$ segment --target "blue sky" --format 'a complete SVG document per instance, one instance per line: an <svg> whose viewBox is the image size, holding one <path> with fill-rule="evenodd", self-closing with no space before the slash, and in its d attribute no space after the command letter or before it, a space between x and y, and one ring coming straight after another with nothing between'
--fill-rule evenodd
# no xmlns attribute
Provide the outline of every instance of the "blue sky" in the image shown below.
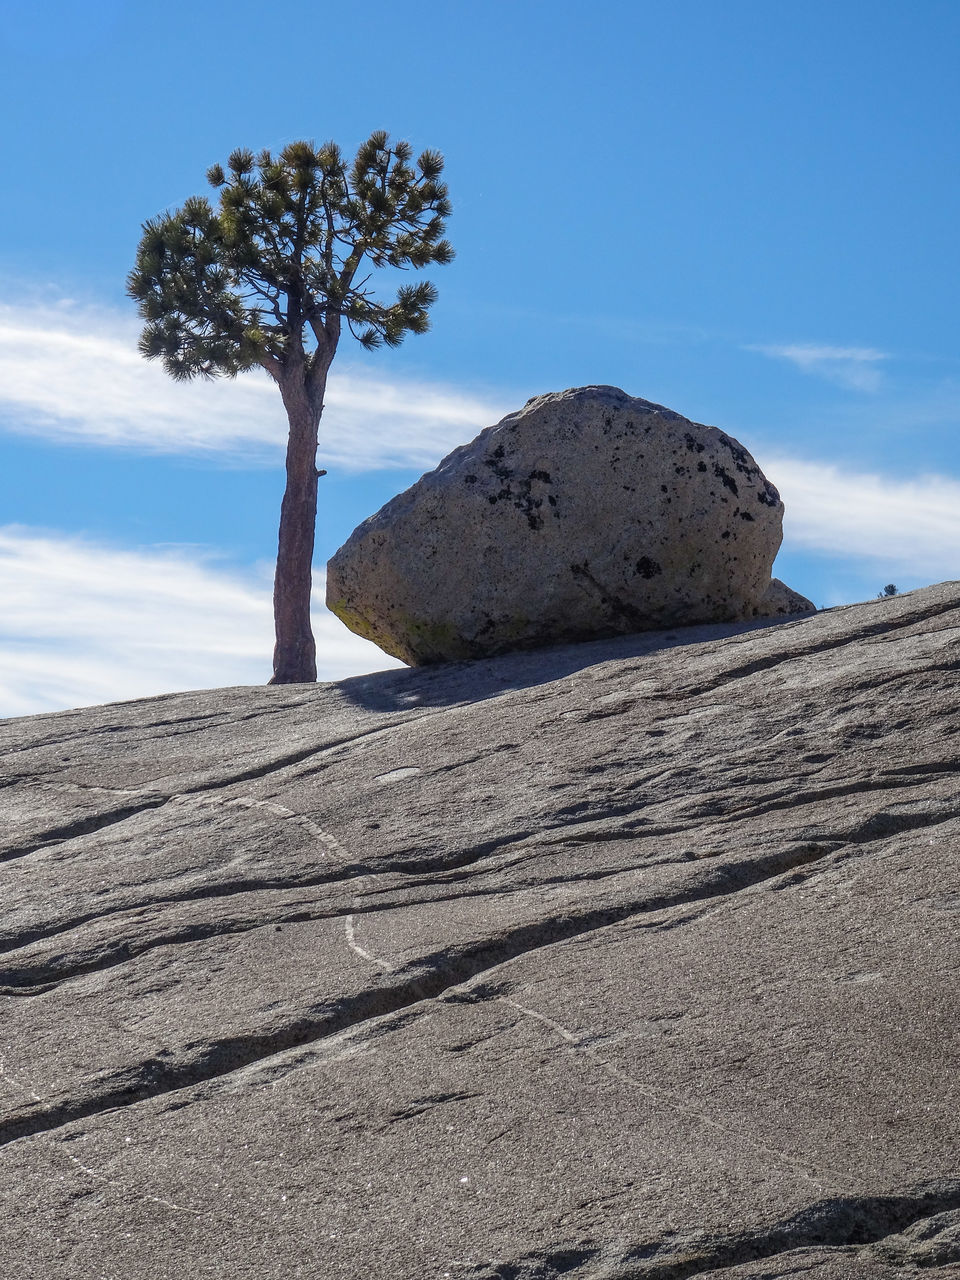
<svg viewBox="0 0 960 1280"><path fill-rule="evenodd" d="M310 4L73 2L8 9L0 29L5 160L0 218L0 716L185 688L262 681L270 673L270 580L282 483L283 416L276 391L255 374L205 387L176 385L136 355L137 316L123 289L143 220L205 189L204 171L238 146L277 148L294 138L335 139L350 151L376 127L445 153L454 213L448 226L457 261L427 273L441 290L431 333L374 355L341 344L323 422L318 569L358 522L465 439L539 392L607 382L733 433L755 454L786 500L785 543L774 572L824 606L960 576L960 353L957 346L960 7L951 0L808 0L803 6L741 0L547 2ZM321 679L390 665L317 608Z"/></svg>

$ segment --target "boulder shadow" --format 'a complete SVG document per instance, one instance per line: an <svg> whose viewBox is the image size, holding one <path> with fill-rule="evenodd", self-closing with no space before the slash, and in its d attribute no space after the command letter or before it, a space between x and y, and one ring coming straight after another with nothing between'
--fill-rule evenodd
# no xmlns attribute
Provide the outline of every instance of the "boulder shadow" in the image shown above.
<svg viewBox="0 0 960 1280"><path fill-rule="evenodd" d="M685 646L697 645L815 618L817 614L803 614L758 618L745 621L699 625L627 634L533 650L520 650L495 657L388 670L338 681L338 688L348 700L368 711L393 712L442 707L485 700L511 691L544 685L602 663L651 655Z"/></svg>

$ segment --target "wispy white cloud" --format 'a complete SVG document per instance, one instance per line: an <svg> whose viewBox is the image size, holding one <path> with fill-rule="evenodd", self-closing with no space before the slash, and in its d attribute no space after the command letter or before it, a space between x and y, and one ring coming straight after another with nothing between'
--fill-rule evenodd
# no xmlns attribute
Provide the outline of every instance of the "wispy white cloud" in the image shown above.
<svg viewBox="0 0 960 1280"><path fill-rule="evenodd" d="M960 578L960 482L938 474L902 480L877 475L849 473L831 465L764 456L760 465L780 490L785 504L785 547L810 550L848 561L857 559L933 581Z"/></svg>
<svg viewBox="0 0 960 1280"><path fill-rule="evenodd" d="M55 533L8 526L0 530L0 717L127 699L183 689L265 682L269 675L273 641L270 571L230 572L211 558L186 549L121 549ZM375 646L347 631L340 622L318 604L313 611L320 679L330 680L398 665ZM315 600L323 600L323 577L315 586Z"/></svg>
<svg viewBox="0 0 960 1280"><path fill-rule="evenodd" d="M808 343L777 345L747 345L745 349L776 359L786 360L804 372L822 377L846 388L873 393L881 388L883 378L881 363L891 358L887 353L868 347L847 347Z"/></svg>
<svg viewBox="0 0 960 1280"><path fill-rule="evenodd" d="M0 304L0 421L7 429L52 439L167 453L216 452L273 459L281 456L287 426L278 392L265 373L251 372L229 381L174 383L156 363L142 359L135 348L139 326L133 314L63 301L56 303ZM448 451L503 415L509 408L440 384L392 380L341 359L331 373L321 431L320 464L359 471L382 468L432 466Z"/></svg>

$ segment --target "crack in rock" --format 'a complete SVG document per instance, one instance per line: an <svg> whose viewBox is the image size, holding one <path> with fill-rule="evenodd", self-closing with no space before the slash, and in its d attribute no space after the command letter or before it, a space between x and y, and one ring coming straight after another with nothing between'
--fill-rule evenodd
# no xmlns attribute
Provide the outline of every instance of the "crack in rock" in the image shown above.
<svg viewBox="0 0 960 1280"><path fill-rule="evenodd" d="M139 802L122 806L104 813L87 815L64 825L43 831L32 844L0 850L0 863L14 860L48 849L71 839L86 836L123 822L147 810L159 808L168 802L169 796L155 795Z"/></svg>
<svg viewBox="0 0 960 1280"><path fill-rule="evenodd" d="M831 1197L820 1200L779 1223L740 1232L679 1234L616 1253L597 1245L573 1246L528 1254L514 1260L475 1266L452 1264L450 1274L458 1280L555 1280L559 1276L596 1280L683 1280L806 1249L846 1250L868 1263L867 1248L882 1257L876 1246L908 1232L912 1226L960 1209L960 1180L947 1178L926 1183L899 1195ZM960 1248L943 1250L947 1263L960 1258ZM902 1261L911 1241L890 1252ZM870 1275L862 1266L857 1274Z"/></svg>
<svg viewBox="0 0 960 1280"><path fill-rule="evenodd" d="M822 847L804 846L775 853L746 866L723 867L690 890L586 910L518 926L499 936L418 958L412 965L383 973L383 984L296 1018L279 1030L227 1036L202 1048L192 1056L181 1060L157 1057L99 1079L96 1094L58 1101L0 1122L0 1146L113 1108L125 1106L209 1081L290 1049L299 1048L440 995L520 957L627 920L695 902L709 902L754 887L826 855Z"/></svg>
<svg viewBox="0 0 960 1280"><path fill-rule="evenodd" d="M953 600L946 604L938 604L925 609L921 608L901 618L890 619L884 618L875 623L864 624L852 635L848 633L829 638L820 643L792 648L759 658L721 672L715 680L685 685L681 691L683 698L698 697L760 672L768 671L787 663L827 653L851 643L889 634L956 611L957 605Z"/></svg>

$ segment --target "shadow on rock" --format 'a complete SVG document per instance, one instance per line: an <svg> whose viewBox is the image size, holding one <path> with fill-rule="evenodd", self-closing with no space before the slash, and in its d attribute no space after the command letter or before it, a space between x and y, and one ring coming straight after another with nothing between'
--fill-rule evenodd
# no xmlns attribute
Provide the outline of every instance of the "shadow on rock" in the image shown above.
<svg viewBox="0 0 960 1280"><path fill-rule="evenodd" d="M604 662L646 656L684 646L698 645L806 619L812 614L770 617L631 634L544 649L514 652L490 659L445 663L375 673L344 680L338 684L345 697L368 711L387 712L478 702L513 689L523 689L543 685Z"/></svg>

